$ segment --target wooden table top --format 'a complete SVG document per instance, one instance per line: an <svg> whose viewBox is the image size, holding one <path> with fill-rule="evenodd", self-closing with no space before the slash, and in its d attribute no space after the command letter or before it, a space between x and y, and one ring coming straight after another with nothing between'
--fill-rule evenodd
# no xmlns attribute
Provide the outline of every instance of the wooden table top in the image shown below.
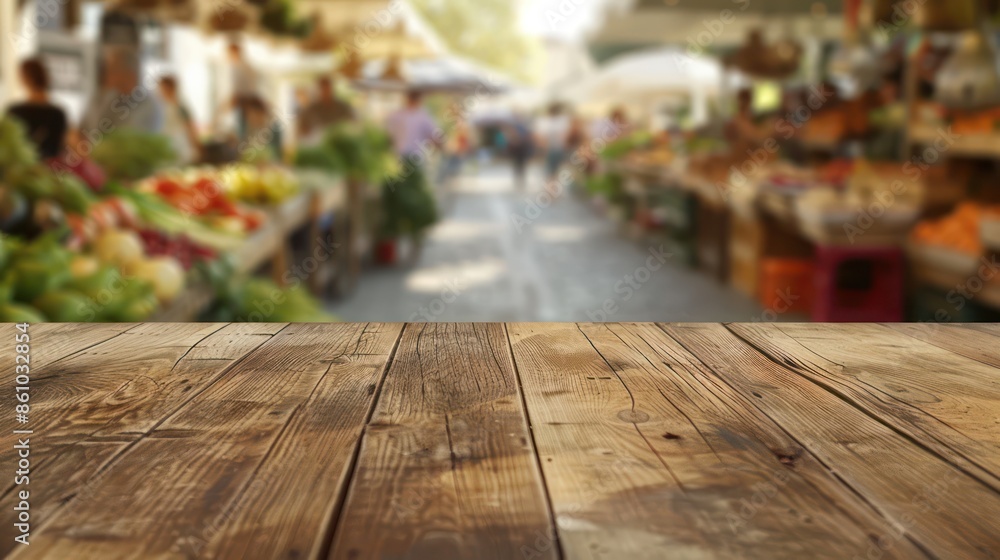
<svg viewBox="0 0 1000 560"><path fill-rule="evenodd" d="M916 558L999 558L1000 539L1000 325L592 324L341 324L317 325L239 324L32 325L30 546L15 545L11 516L17 501L15 440L8 430L0 450L4 472L0 553L19 558L405 558L409 559ZM1 403L14 420L14 326L0 324Z"/></svg>

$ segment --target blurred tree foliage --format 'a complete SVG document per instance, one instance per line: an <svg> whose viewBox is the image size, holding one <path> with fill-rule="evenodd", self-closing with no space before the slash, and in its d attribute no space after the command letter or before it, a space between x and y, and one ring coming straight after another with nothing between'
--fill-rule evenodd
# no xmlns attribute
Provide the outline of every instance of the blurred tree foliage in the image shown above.
<svg viewBox="0 0 1000 560"><path fill-rule="evenodd" d="M526 81L534 81L537 77L538 68L531 66L530 61L537 61L537 43L522 33L520 27L519 2L511 0L409 0L413 7L453 53L468 57L489 67Z"/></svg>

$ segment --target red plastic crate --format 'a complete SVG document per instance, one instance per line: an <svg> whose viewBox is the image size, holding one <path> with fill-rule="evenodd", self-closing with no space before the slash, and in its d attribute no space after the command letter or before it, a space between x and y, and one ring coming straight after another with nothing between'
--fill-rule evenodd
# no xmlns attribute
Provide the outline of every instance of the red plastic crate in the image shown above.
<svg viewBox="0 0 1000 560"><path fill-rule="evenodd" d="M905 270L903 250L891 247L849 247L817 246L815 263L816 279L812 319L818 322L901 322L904 317L904 300Z"/></svg>

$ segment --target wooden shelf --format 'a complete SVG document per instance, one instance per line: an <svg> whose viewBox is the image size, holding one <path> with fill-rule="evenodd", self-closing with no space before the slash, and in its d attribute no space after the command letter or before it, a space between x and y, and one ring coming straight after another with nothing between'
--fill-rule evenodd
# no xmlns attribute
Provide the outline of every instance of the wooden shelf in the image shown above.
<svg viewBox="0 0 1000 560"><path fill-rule="evenodd" d="M995 134L959 135L952 139L948 138L948 142L954 142L942 151L942 155L951 156L1000 159L1000 133ZM944 137L942 130L947 130L946 126L938 128L923 124L911 124L909 134L911 145L932 146L940 139Z"/></svg>

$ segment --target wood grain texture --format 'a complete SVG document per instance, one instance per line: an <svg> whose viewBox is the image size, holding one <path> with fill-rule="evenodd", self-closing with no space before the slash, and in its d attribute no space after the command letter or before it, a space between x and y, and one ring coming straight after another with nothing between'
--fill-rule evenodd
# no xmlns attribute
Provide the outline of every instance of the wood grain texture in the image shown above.
<svg viewBox="0 0 1000 560"><path fill-rule="evenodd" d="M564 551L570 558L847 558L866 549L870 534L889 530L889 525L849 491L783 430L654 325L517 324L508 328ZM882 556L886 558L922 557L921 553L907 542Z"/></svg>
<svg viewBox="0 0 1000 560"><path fill-rule="evenodd" d="M776 422L859 495L893 524L896 530L875 536L875 553L882 543L891 549L904 539L911 540L932 556L940 558L992 558L1000 548L1000 519L994 513L1000 510L1000 496L995 490L903 436L889 425L760 352L721 325L662 325L663 329L707 365L724 381L747 398L753 398L758 408Z"/></svg>
<svg viewBox="0 0 1000 560"><path fill-rule="evenodd" d="M186 325L128 325L118 329L89 328L87 324L75 331L72 325L40 325L31 327L33 357L38 354L31 380L31 428L36 432L31 439L35 470L32 474L36 519L48 519L65 504L86 494L95 478L167 413L179 407L183 401L212 380L214 374L264 341L261 335L274 330L275 326L190 324ZM4 484L0 507L12 508L16 497L11 479ZM0 528L0 552L8 552L12 546L12 527L3 524ZM11 444L0 449L0 464L13 464L15 451ZM13 407L13 390L0 393L4 408ZM210 360L197 359L205 352L216 352Z"/></svg>
<svg viewBox="0 0 1000 560"><path fill-rule="evenodd" d="M974 327L985 327L989 325L916 324L888 324L884 326L916 339L951 352L983 363L994 368L1000 368L1000 331L991 332L987 330ZM1000 370L994 370L995 374L1000 375Z"/></svg>
<svg viewBox="0 0 1000 560"><path fill-rule="evenodd" d="M370 416L375 399L403 328L402 324L370 324L360 326L360 332L341 337L329 336L331 344L343 338L344 345L336 345L335 356L329 360L329 368L307 399L298 407L258 468L249 486L227 508L227 513L207 540L203 555L210 558L289 557L319 558L328 544L336 513L346 491L346 485L362 432Z"/></svg>
<svg viewBox="0 0 1000 560"><path fill-rule="evenodd" d="M330 557L337 559L400 558L438 560L457 558L504 559L520 558L539 541L551 545L533 558L556 558L553 532L540 475L532 448L503 324L428 324L407 326L382 389L375 413L365 432L359 458Z"/></svg>
<svg viewBox="0 0 1000 560"><path fill-rule="evenodd" d="M995 368L905 335L880 325L831 325L821 328L805 324L783 325L730 325L730 330L769 357L847 400L995 489L1000 491L1000 379Z"/></svg>
<svg viewBox="0 0 1000 560"><path fill-rule="evenodd" d="M174 399L181 409L172 410L125 450L121 457L96 480L88 483L85 497L74 499L40 527L40 533L29 548L19 548L15 557L140 558L155 556L204 556L204 546L214 538L221 527L239 518L232 505L249 489L265 492L269 483L252 485L255 475L298 409L306 404L333 366L350 353L366 350L364 325L300 325L264 327L280 331L188 400ZM373 398L366 384L359 392L363 398L351 401L365 410ZM322 539L323 514L309 510L318 517L309 538ZM216 357L220 349L206 349L210 360ZM349 456L329 460L349 461ZM357 422L363 424L364 413Z"/></svg>
<svg viewBox="0 0 1000 560"><path fill-rule="evenodd" d="M14 558L282 558L291 560L503 558L527 559L794 558L1000 558L1000 327L993 325L334 324L330 325L208 324L32 325L32 545L13 547L13 478L0 486L0 554ZM13 325L0 325L0 365L13 363ZM0 436L0 464L11 474L15 459L11 430ZM0 378L0 410L14 406L13 375Z"/></svg>

